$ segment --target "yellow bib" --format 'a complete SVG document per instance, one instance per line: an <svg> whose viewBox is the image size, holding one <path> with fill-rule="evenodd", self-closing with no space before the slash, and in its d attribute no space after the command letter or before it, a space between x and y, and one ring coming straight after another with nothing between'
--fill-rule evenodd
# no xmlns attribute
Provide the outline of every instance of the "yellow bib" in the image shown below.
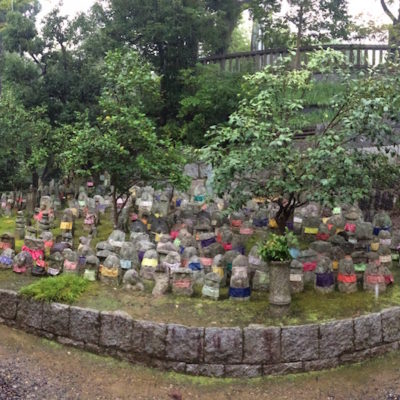
<svg viewBox="0 0 400 400"><path fill-rule="evenodd" d="M60 225L60 229L63 230L72 230L72 224L73 226L72 222L61 222Z"/></svg>
<svg viewBox="0 0 400 400"><path fill-rule="evenodd" d="M318 228L305 227L304 229L304 233L307 234L318 234Z"/></svg>
<svg viewBox="0 0 400 400"><path fill-rule="evenodd" d="M156 268L158 264L158 260L156 259L152 259L144 258L142 261L142 266L145 267L151 267Z"/></svg>

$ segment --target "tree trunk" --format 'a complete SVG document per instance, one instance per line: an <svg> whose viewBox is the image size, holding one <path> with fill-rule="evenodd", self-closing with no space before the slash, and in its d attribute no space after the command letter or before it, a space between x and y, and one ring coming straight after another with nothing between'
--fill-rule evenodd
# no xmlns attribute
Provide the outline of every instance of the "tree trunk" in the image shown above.
<svg viewBox="0 0 400 400"><path fill-rule="evenodd" d="M301 65L301 48L302 44L303 28L303 7L301 6L299 10L299 19L297 27L296 44L295 66L296 69L300 69Z"/></svg>
<svg viewBox="0 0 400 400"><path fill-rule="evenodd" d="M118 219L119 215L117 207L117 201L116 190L114 186L112 195L113 205L113 213L114 225L114 229L117 229L118 223Z"/></svg>
<svg viewBox="0 0 400 400"><path fill-rule="evenodd" d="M254 20L253 23L252 27L251 42L251 51L255 51L259 50L260 38L260 26L258 22L259 21ZM264 46L262 45L261 47L263 48Z"/></svg>
<svg viewBox="0 0 400 400"><path fill-rule="evenodd" d="M3 83L2 74L4 66L4 58L3 39L1 35L1 33L0 36L0 74L0 98L2 95L3 87Z"/></svg>
<svg viewBox="0 0 400 400"><path fill-rule="evenodd" d="M381 5L385 13L391 20L393 24L389 29L389 45L398 48L400 45L400 7L398 12L397 17L391 11L386 3L386 0L381 0ZM393 55L393 50L392 53Z"/></svg>
<svg viewBox="0 0 400 400"><path fill-rule="evenodd" d="M287 223L289 222L293 215L294 209L292 206L282 207L282 205L276 217L276 221L278 226L278 230L280 234L284 234L287 227Z"/></svg>
<svg viewBox="0 0 400 400"><path fill-rule="evenodd" d="M400 46L400 20L395 20L397 21L394 21L392 26L389 29L389 46L395 47L397 50Z"/></svg>
<svg viewBox="0 0 400 400"><path fill-rule="evenodd" d="M37 205L38 200L38 192L39 176L36 170L32 172L32 213L34 213L34 211Z"/></svg>

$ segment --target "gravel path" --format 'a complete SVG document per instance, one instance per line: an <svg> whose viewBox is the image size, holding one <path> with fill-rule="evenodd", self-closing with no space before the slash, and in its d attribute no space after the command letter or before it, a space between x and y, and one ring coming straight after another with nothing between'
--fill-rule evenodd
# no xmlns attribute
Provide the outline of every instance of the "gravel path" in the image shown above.
<svg viewBox="0 0 400 400"><path fill-rule="evenodd" d="M0 400L71 400L75 399L92 400L131 400L186 400L201 399L224 400L232 399L249 400L293 400L400 400L400 352L390 354L380 359L354 366L342 367L337 370L283 377L267 378L251 380L222 380L190 377L174 374L168 374L146 368L130 365L110 358L97 356L59 345L0 325Z"/></svg>

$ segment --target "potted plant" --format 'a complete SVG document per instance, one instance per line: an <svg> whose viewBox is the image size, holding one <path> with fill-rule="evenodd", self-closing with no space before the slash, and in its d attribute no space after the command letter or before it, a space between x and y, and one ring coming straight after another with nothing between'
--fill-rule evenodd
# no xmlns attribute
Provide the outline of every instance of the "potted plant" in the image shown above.
<svg viewBox="0 0 400 400"><path fill-rule="evenodd" d="M291 303L290 280L290 265L292 258L290 249L293 249L297 244L297 239L294 234L286 230L285 235L270 234L266 241L259 245L259 252L261 259L269 264L270 282L269 302L271 311L275 314L281 315L287 312Z"/></svg>

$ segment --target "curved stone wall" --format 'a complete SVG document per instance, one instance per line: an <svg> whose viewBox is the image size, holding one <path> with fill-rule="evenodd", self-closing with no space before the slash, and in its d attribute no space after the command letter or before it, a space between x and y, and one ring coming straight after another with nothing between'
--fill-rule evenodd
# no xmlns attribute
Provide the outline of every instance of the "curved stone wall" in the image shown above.
<svg viewBox="0 0 400 400"><path fill-rule="evenodd" d="M251 325L245 328L187 327L182 325L157 323L146 321L134 320L124 312L106 312L54 303L50 304L32 301L19 296L16 292L0 289L0 322L62 343L100 354L110 355L128 361L158 368L196 375L220 377L253 377L324 369L350 362L357 362L398 349L400 341L400 307L389 308L380 312L354 318L324 323L298 326L270 327Z"/></svg>

